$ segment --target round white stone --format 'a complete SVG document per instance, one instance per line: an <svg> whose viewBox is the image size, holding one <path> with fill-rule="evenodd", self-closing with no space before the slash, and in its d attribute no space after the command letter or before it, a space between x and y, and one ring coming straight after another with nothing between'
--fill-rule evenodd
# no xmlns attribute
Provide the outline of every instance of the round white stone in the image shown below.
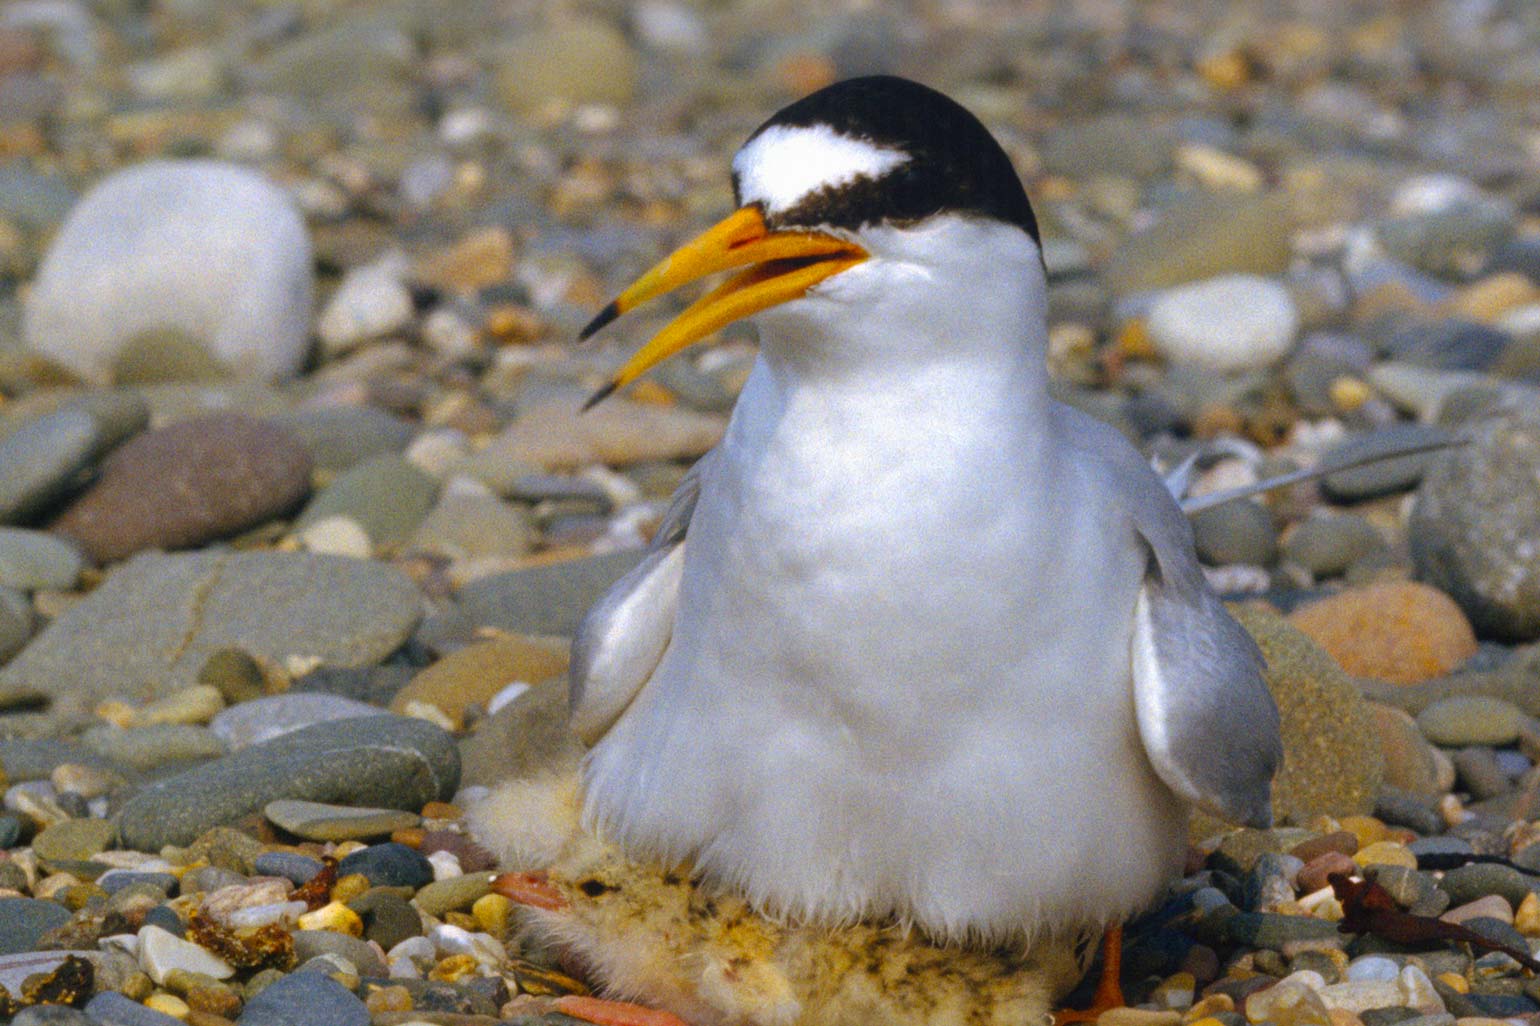
<svg viewBox="0 0 1540 1026"><path fill-rule="evenodd" d="M1147 326L1152 344L1161 356L1172 363L1186 364L1222 373L1233 373L1269 367L1289 353L1300 323L1297 309L1287 290L1276 282L1253 275L1227 275L1170 289L1158 298L1150 312Z"/></svg>
<svg viewBox="0 0 1540 1026"><path fill-rule="evenodd" d="M157 160L115 173L97 184L73 208L52 243L29 293L24 322L25 337L34 349L94 382L106 382L114 356L135 337L154 330L174 329L205 342L211 353L239 376L268 380L291 377L306 358L313 297L312 257L308 233L297 208L286 192L254 171L213 160Z"/></svg>

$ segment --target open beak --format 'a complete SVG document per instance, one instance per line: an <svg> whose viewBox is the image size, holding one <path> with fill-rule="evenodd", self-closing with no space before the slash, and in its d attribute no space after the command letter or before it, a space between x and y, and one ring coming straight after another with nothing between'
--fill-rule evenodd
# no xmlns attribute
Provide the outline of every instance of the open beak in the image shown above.
<svg viewBox="0 0 1540 1026"><path fill-rule="evenodd" d="M757 204L742 207L656 264L607 306L582 331L579 339L587 339L619 316L657 296L708 275L735 268L746 267L692 304L636 353L583 407L588 409L663 360L730 323L801 296L818 283L867 259L867 251L850 241L817 231L797 230L770 231Z"/></svg>

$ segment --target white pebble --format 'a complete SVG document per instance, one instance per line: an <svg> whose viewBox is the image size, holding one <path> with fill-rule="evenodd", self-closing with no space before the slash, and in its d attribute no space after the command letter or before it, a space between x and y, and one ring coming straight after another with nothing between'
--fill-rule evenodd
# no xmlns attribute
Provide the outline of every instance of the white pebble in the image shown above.
<svg viewBox="0 0 1540 1026"><path fill-rule="evenodd" d="M1300 318L1288 290L1277 283L1257 276L1236 274L1217 277L1168 290L1159 297L1150 310L1147 327L1153 347L1167 360L1227 374L1269 367L1289 353L1294 341Z"/></svg>
<svg viewBox="0 0 1540 1026"><path fill-rule="evenodd" d="M435 881L457 878L465 874L455 853L443 850L433 852L426 857L432 866Z"/></svg>
<svg viewBox="0 0 1540 1026"><path fill-rule="evenodd" d="M1399 974L1401 967L1391 959L1376 955L1368 955L1353 960L1347 967L1343 977L1349 981L1394 981Z"/></svg>
<svg viewBox="0 0 1540 1026"><path fill-rule="evenodd" d="M297 536L307 550L316 553L366 559L372 555L373 544L365 529L355 521L345 516L337 515L324 518L304 528Z"/></svg>
<svg viewBox="0 0 1540 1026"><path fill-rule="evenodd" d="M480 331L454 311L440 308L432 311L424 319L422 330L424 340L436 353L449 358L462 357L477 353L480 343Z"/></svg>
<svg viewBox="0 0 1540 1026"><path fill-rule="evenodd" d="M29 294L23 323L30 346L94 382L107 382L115 355L139 335L153 330L174 329L202 341L213 355L240 376L269 380L288 378L298 371L307 353L313 294L311 247L304 223L288 193L252 170L212 160L158 160L120 171L102 180L76 204L50 246Z"/></svg>
<svg viewBox="0 0 1540 1026"><path fill-rule="evenodd" d="M243 908L232 911L225 918L225 924L232 929L254 928L279 923L291 925L297 922L300 916L306 913L308 906L303 901L290 901Z"/></svg>
<svg viewBox="0 0 1540 1026"><path fill-rule="evenodd" d="M317 320L317 333L326 352L331 355L346 353L362 343L403 329L412 322L413 310L411 294L402 280L407 266L403 255L392 254L375 262L349 271Z"/></svg>
<svg viewBox="0 0 1540 1026"><path fill-rule="evenodd" d="M139 945L138 958L140 966L158 984L164 985L169 974L176 969L198 972L219 979L227 979L236 972L227 962L198 945L181 939L160 927L148 924L138 932Z"/></svg>
<svg viewBox="0 0 1540 1026"><path fill-rule="evenodd" d="M514 681L501 688L487 703L487 714L494 714L532 688L529 683L521 681Z"/></svg>

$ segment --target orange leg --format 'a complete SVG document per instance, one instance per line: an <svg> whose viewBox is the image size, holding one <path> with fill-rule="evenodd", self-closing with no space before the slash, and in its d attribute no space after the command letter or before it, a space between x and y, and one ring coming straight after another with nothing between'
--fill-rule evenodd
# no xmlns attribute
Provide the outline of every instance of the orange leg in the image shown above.
<svg viewBox="0 0 1540 1026"><path fill-rule="evenodd" d="M555 1008L558 1012L602 1026L689 1026L684 1021L671 1013L629 1003L575 995L567 995L556 1000Z"/></svg>
<svg viewBox="0 0 1540 1026"><path fill-rule="evenodd" d="M1120 923L1108 927L1103 937L1102 954L1103 964L1101 974L1091 1005L1083 1010L1064 1009L1054 1015L1055 1026L1064 1026L1069 1023L1093 1022L1105 1011L1124 1006L1125 1002L1120 983L1123 929Z"/></svg>

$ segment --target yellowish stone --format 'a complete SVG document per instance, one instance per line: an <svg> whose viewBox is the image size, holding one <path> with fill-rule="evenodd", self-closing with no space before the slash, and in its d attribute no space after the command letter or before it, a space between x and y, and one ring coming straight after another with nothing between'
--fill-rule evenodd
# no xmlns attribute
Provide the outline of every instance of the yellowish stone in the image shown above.
<svg viewBox="0 0 1540 1026"><path fill-rule="evenodd" d="M1517 307L1540 301L1540 288L1535 285L1522 273L1510 272L1495 275L1479 280L1460 290L1440 307L1440 311L1451 316L1459 316L1485 322L1495 321L1505 313Z"/></svg>
<svg viewBox="0 0 1540 1026"><path fill-rule="evenodd" d="M345 934L356 937L362 936L363 924L359 915L340 901L334 901L319 909L302 915L298 918L298 926L305 930L326 930Z"/></svg>
<svg viewBox="0 0 1540 1026"><path fill-rule="evenodd" d="M1400 866L1410 869L1416 869L1416 857L1403 845L1392 842L1377 842L1360 849L1353 857L1356 863L1361 867L1376 866Z"/></svg>
<svg viewBox="0 0 1540 1026"><path fill-rule="evenodd" d="M1343 412L1350 412L1357 409L1372 396L1372 390L1362 379L1352 375L1344 375L1336 378L1329 384L1328 393L1334 407Z"/></svg>
<svg viewBox="0 0 1540 1026"><path fill-rule="evenodd" d="M143 1002L145 1006L179 1020L186 1020L191 1010L188 1004L180 998L172 994L164 992L157 992L152 994Z"/></svg>
<svg viewBox="0 0 1540 1026"><path fill-rule="evenodd" d="M410 1011L413 1007L413 1001L410 993L404 986L392 985L371 990L365 999L366 1006L371 1013Z"/></svg>
<svg viewBox="0 0 1540 1026"><path fill-rule="evenodd" d="M1470 982L1463 974L1449 971L1440 974L1435 978L1437 982L1446 986L1457 993L1466 994L1470 992Z"/></svg>
<svg viewBox="0 0 1540 1026"><path fill-rule="evenodd" d="M1222 993L1216 993L1203 998L1192 1005L1184 1014L1184 1020L1194 1026L1200 1021L1213 1018L1217 1013L1235 1011L1234 999L1230 995Z"/></svg>
<svg viewBox="0 0 1540 1026"><path fill-rule="evenodd" d="M506 933L513 908L513 901L499 894L487 894L476 900L471 907L471 912L477 923L479 929L495 937L502 937Z"/></svg>
<svg viewBox="0 0 1540 1026"><path fill-rule="evenodd" d="M126 702L114 699L101 701L94 709L96 716L118 727L126 727L132 724L136 710Z"/></svg>
<svg viewBox="0 0 1540 1026"><path fill-rule="evenodd" d="M448 957L439 962L429 973L429 979L445 982L455 982L478 974L479 963L471 954L456 954ZM1130 1023L1126 1026L1164 1026L1156 1023L1139 1024ZM1173 1019L1171 1026L1175 1026L1179 1019Z"/></svg>
<svg viewBox="0 0 1540 1026"><path fill-rule="evenodd" d="M333 901L345 903L351 902L367 891L373 886L365 874L354 873L342 877L334 883L330 895Z"/></svg>
<svg viewBox="0 0 1540 1026"><path fill-rule="evenodd" d="M1357 839L1360 848L1386 840L1387 836L1386 824L1374 817L1362 815L1349 815L1340 819L1340 829L1353 833Z"/></svg>
<svg viewBox="0 0 1540 1026"><path fill-rule="evenodd" d="M1530 891L1522 900L1514 915L1514 927L1525 936L1540 936L1540 895Z"/></svg>
<svg viewBox="0 0 1540 1026"><path fill-rule="evenodd" d="M208 723L215 715L224 709L226 704L221 692L214 685L198 684L173 692L134 711L129 726L147 726L167 723L200 725Z"/></svg>

